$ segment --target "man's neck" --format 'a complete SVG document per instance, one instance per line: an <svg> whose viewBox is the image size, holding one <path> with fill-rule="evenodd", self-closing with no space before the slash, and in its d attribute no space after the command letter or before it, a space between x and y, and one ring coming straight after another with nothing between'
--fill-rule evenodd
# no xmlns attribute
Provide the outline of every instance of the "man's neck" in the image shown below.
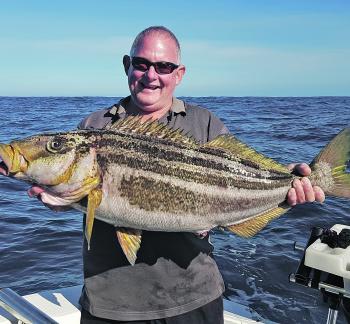
<svg viewBox="0 0 350 324"><path fill-rule="evenodd" d="M167 108L151 112L146 112L141 110L140 115L142 115L142 120L149 120L147 119L157 120L161 118L166 114L167 114L170 109L170 108L171 107Z"/></svg>
<svg viewBox="0 0 350 324"><path fill-rule="evenodd" d="M126 106L127 107L125 107L129 114L141 115L142 116L142 120L146 120L150 119L154 120L159 119L168 113L171 108L171 104L159 110L151 111L149 112L142 109L133 102L132 98L130 98L130 100Z"/></svg>

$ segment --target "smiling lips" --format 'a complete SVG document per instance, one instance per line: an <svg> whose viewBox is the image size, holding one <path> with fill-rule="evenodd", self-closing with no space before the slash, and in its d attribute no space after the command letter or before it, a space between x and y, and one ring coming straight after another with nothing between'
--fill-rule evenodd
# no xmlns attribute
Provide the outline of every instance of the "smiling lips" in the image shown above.
<svg viewBox="0 0 350 324"><path fill-rule="evenodd" d="M143 83L141 83L143 89L154 90L158 89L159 87L160 86L154 85L147 85Z"/></svg>

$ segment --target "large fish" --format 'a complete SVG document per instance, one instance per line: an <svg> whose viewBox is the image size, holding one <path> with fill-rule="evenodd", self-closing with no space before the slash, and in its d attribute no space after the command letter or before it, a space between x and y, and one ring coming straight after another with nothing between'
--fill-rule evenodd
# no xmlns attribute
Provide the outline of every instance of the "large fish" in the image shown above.
<svg viewBox="0 0 350 324"><path fill-rule="evenodd" d="M294 177L286 167L258 153L231 135L222 135L205 144L199 144L179 131L170 129L154 120L142 123L140 117L129 117L104 130L90 130L38 135L6 144L0 144L0 173L41 187L41 201L54 206L70 206L87 212L85 236L90 243L94 217L116 226L119 241L130 263L134 264L141 239L142 230L202 232L218 226L225 227L242 236L251 236L264 227L268 222L284 213L289 207L284 203ZM312 169L311 182L321 187L328 194L350 198L350 175L346 172L350 154L350 128L346 128L335 137L320 153L311 164Z"/></svg>

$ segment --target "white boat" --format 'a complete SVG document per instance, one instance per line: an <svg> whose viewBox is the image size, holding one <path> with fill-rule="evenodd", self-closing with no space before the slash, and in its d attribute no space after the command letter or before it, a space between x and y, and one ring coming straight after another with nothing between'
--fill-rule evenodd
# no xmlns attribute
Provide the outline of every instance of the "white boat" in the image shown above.
<svg viewBox="0 0 350 324"><path fill-rule="evenodd" d="M28 295L22 297L13 292L10 288L0 289L0 324L21 323L49 323L72 324L80 324L80 307L78 302L82 286L72 286L74 287L63 288L58 290L41 292ZM224 324L244 324L261 323L263 319L256 313L245 306L224 299ZM32 320L28 320L31 316Z"/></svg>
<svg viewBox="0 0 350 324"><path fill-rule="evenodd" d="M80 307L78 302L82 287L81 285L61 289L36 293L24 296L19 296L15 292L8 288L0 289L0 324L20 323L48 324L52 323L73 324L80 323ZM337 247L331 247L327 244L321 241L321 236L317 235L306 249L302 248L305 253L305 258L304 263L308 268L332 274L343 279L344 287L338 287L322 282L318 282L318 289L322 289L328 291L336 296L350 298L350 245L341 248ZM257 313L245 306L224 299L224 324L233 324L271 323L273 322L261 318ZM335 323L338 315L338 311L331 308L329 310L327 323ZM339 237L342 230L350 231L350 226L336 224L331 229L336 232ZM298 276L293 275L291 281L298 282ZM324 232L319 228L315 228L316 231ZM306 286L312 286L306 283Z"/></svg>

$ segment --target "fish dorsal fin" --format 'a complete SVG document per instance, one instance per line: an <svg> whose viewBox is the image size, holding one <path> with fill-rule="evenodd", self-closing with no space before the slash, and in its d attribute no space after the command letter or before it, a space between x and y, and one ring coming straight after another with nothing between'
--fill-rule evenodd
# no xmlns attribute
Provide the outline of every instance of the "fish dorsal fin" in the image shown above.
<svg viewBox="0 0 350 324"><path fill-rule="evenodd" d="M184 134L183 130L177 129L172 129L156 120L149 119L145 121L142 120L142 116L130 116L119 120L113 124L110 125L105 129L118 131L130 134L134 134L153 137L155 138L167 140L178 143L186 144L197 145L197 142L191 137Z"/></svg>
<svg viewBox="0 0 350 324"><path fill-rule="evenodd" d="M132 265L134 265L136 261L137 255L137 253L140 247L141 243L142 235L142 231L140 230L128 228L119 228L116 232L117 237L120 245L127 259L130 263Z"/></svg>
<svg viewBox="0 0 350 324"><path fill-rule="evenodd" d="M95 212L96 208L98 207L101 202L102 198L102 193L101 189L93 189L88 195L87 211L86 215L85 230L85 236L87 241L88 247L88 251L90 248L90 243L92 232L94 220Z"/></svg>
<svg viewBox="0 0 350 324"><path fill-rule="evenodd" d="M234 160L247 162L260 169L273 171L290 174L290 172L286 167L279 163L271 159L256 151L252 148L238 140L237 138L230 134L223 134L225 135L220 135L211 141L202 145L201 147L206 148L222 151L231 156Z"/></svg>
<svg viewBox="0 0 350 324"><path fill-rule="evenodd" d="M230 231L242 237L248 238L253 236L263 229L269 222L277 218L288 210L290 207L286 205L283 205L263 213L253 218L243 222L225 227Z"/></svg>

